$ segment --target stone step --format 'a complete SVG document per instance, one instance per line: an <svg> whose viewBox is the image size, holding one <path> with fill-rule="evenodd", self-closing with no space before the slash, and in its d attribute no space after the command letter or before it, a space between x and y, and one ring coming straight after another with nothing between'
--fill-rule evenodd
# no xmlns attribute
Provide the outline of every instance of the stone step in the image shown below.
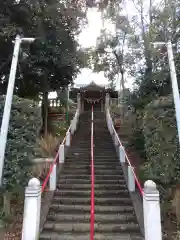
<svg viewBox="0 0 180 240"><path fill-rule="evenodd" d="M94 189L97 190L118 190L127 189L127 188L126 184L98 184L95 183L94 185ZM64 189L75 189L73 190L82 189L91 189L91 184L80 184L76 185L76 183L72 184L59 184L58 182L57 187L57 189L61 190Z"/></svg>
<svg viewBox="0 0 180 240"><path fill-rule="evenodd" d="M60 184L66 184L64 183L71 184L76 183L76 185L81 184L91 184L91 179L89 178L90 179L85 179L69 178L71 179L65 178L60 178L58 182ZM110 180L98 180L96 179L95 183L98 184L106 184L104 185L110 184L114 185L115 184L126 184L126 183L125 179L119 179L115 180L117 179L113 180L109 179Z"/></svg>
<svg viewBox="0 0 180 240"><path fill-rule="evenodd" d="M130 205L132 203L130 198L123 198L119 196L118 198L117 196L111 197L109 196L108 198L102 197L96 197L94 198L94 202L96 206L100 205L103 206L107 206L108 204L112 204L113 206L124 205L122 206ZM74 197L68 198L70 197L60 196L54 196L53 201L53 203L66 204L66 205L79 204L86 204L91 205L91 199L90 195L86 197L80 197L78 198Z"/></svg>
<svg viewBox="0 0 180 240"><path fill-rule="evenodd" d="M50 231L46 231L42 233L41 234L39 240L89 240L90 238L90 233L86 233L80 234L76 233L70 234L72 233L64 233L58 234L60 233L54 233ZM143 240L143 238L139 235L137 235L126 233L127 234L123 233L119 234L115 233L95 233L94 236L94 240Z"/></svg>
<svg viewBox="0 0 180 240"><path fill-rule="evenodd" d="M75 155L77 156L67 157L65 163L81 163L79 164L84 163L90 163L91 159L90 154L89 157L87 156L84 157L83 155L77 155L79 156ZM94 157L94 163L97 164L116 164L116 165L120 164L119 160L116 158L108 157L104 158Z"/></svg>
<svg viewBox="0 0 180 240"><path fill-rule="evenodd" d="M117 180L122 179L120 180L124 179L124 176L120 174L113 175L111 174L105 174L107 175L99 174L95 174L95 181L98 180ZM81 175L74 173L75 174L71 173L62 173L61 176L62 179L77 179L75 178L80 179L89 179L91 178L91 174L81 174Z"/></svg>
<svg viewBox="0 0 180 240"><path fill-rule="evenodd" d="M98 157L103 157L103 158L107 156L104 154L102 154L102 152L108 154L109 156L113 156L115 157L116 155L115 148L110 150L107 150L106 147L99 148L98 145L96 146L94 146L94 152L95 156L97 154L100 156ZM89 146L84 146L84 147L82 146L81 145L81 149L77 149L80 147L80 145L77 146L73 148L71 148L71 150L69 152L69 156L70 156L77 153L90 154L91 147Z"/></svg>
<svg viewBox="0 0 180 240"><path fill-rule="evenodd" d="M94 164L94 168L97 169L118 169L122 170L122 168L119 163L113 163L109 162L102 164L101 162L99 163L95 161ZM85 163L81 162L81 163L78 161L72 161L70 162L65 162L64 166L65 168L72 167L76 168L91 167L91 165L90 161L88 162L83 162Z"/></svg>
<svg viewBox="0 0 180 240"><path fill-rule="evenodd" d="M85 197L90 196L91 192L91 190L85 190L87 191L81 190L75 190L69 189L71 190L64 189L60 189L62 190L56 190L55 192L55 196L59 196L76 197ZM99 190L98 188L98 190L94 192L95 197L108 197L116 195L116 196L125 197L129 197L129 193L127 189L119 190L107 190L109 191L103 190Z"/></svg>
<svg viewBox="0 0 180 240"><path fill-rule="evenodd" d="M98 153L94 153L94 156L100 160L102 159L103 160L109 160L109 158L113 160L111 161L115 161L118 160L117 155L115 151L115 149L112 153L110 152L106 152L106 155L104 152L104 155L102 155ZM67 157L68 159L71 158L79 156L80 157L82 155L84 155L83 160L85 160L89 159L91 152L90 154L90 150L86 152L85 151L79 152L81 151L77 152L79 151L74 151L71 153L69 153Z"/></svg>
<svg viewBox="0 0 180 240"><path fill-rule="evenodd" d="M73 232L80 232L78 233L90 232L90 224L89 222L87 223L82 222L74 223L74 221L66 223L58 223L47 221L44 225L44 229L49 231L58 232L56 233L68 232L66 233ZM96 223L95 222L94 227L95 232L104 233L111 232L115 233L126 232L126 233L133 232L138 232L139 234L139 225L134 223L130 223L112 224L108 223L106 224Z"/></svg>
<svg viewBox="0 0 180 240"><path fill-rule="evenodd" d="M119 170L123 171L122 170L121 166L116 164L112 165L108 164L110 165L101 165L103 164L96 165L95 163L94 168L96 170L100 170L98 169L107 170ZM72 169L72 168L75 169L86 169L91 167L91 164L87 163L88 164L79 164L78 162L76 163L68 163L64 165L65 168Z"/></svg>
<svg viewBox="0 0 180 240"><path fill-rule="evenodd" d="M110 174L114 175L112 174L118 175L123 174L122 169L117 170L115 169L95 169L95 176L96 174L99 175L112 175ZM91 173L91 169L90 167L86 169L76 169L76 171L74 171L73 167L72 169L70 169L68 168L63 170L64 175L65 174L69 174L74 172L76 172L77 175L84 175L89 174Z"/></svg>
<svg viewBox="0 0 180 240"><path fill-rule="evenodd" d="M56 203L52 203L50 207L50 211L52 211L64 213L79 214L89 213L90 215L90 205L65 205ZM114 206L108 205L110 206L95 206L95 212L97 213L110 214L127 213L133 213L134 211L134 209L132 205L130 206L123 206L117 205L119 206Z"/></svg>
<svg viewBox="0 0 180 240"><path fill-rule="evenodd" d="M136 216L133 214L116 214L112 215L98 214L95 213L95 222L111 223L119 223L128 222L128 223L132 222L136 222ZM81 221L86 222L90 222L91 215L90 214L78 215L54 213L55 212L50 212L47 219L48 221L57 222L65 222L69 221L74 222L72 221L77 222Z"/></svg>

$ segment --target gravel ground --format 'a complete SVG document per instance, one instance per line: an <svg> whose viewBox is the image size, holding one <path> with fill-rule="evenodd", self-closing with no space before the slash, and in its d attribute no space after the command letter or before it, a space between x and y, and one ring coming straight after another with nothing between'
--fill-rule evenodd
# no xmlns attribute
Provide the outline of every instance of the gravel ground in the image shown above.
<svg viewBox="0 0 180 240"><path fill-rule="evenodd" d="M24 205L23 201L18 203L13 206L14 212L14 216L15 216L12 222L8 227L5 232L0 232L0 240L4 239L5 240L21 240L21 236L23 217ZM53 193L51 192L45 192L42 197L41 214L40 231L43 226L45 220L48 213L50 204L53 196Z"/></svg>

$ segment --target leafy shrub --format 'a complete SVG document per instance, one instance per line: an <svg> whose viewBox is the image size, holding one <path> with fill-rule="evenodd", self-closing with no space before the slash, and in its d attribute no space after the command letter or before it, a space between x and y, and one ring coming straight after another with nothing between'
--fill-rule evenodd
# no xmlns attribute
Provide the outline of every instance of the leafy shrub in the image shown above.
<svg viewBox="0 0 180 240"><path fill-rule="evenodd" d="M147 161L142 168L143 173L145 178L148 178L153 180L157 183L162 194L161 195L164 200L169 198L170 189L180 183L180 151L177 134L177 130L175 116L174 106L171 95L167 97L163 97L155 100L146 107L143 122L143 131L145 139L145 148L147 157Z"/></svg>
<svg viewBox="0 0 180 240"><path fill-rule="evenodd" d="M41 114L40 109L35 102L25 99L14 97L13 99L11 113L9 129L8 133L5 157L4 167L3 186L1 189L4 193L8 193L16 191L19 189L24 189L24 186L26 186L31 174L30 168L31 162L33 158L35 153L36 141L41 125ZM2 122L2 118L4 106L4 98L2 95L0 98L0 123ZM5 197L5 194L2 196Z"/></svg>
<svg viewBox="0 0 180 240"><path fill-rule="evenodd" d="M56 136L57 137L64 138L65 135L68 128L68 124L64 121L63 120L61 121L52 121L51 124L50 128L51 130L52 135Z"/></svg>
<svg viewBox="0 0 180 240"><path fill-rule="evenodd" d="M145 139L143 133L141 129L135 129L131 138L131 143L138 152L140 156L144 159L146 158L145 149Z"/></svg>

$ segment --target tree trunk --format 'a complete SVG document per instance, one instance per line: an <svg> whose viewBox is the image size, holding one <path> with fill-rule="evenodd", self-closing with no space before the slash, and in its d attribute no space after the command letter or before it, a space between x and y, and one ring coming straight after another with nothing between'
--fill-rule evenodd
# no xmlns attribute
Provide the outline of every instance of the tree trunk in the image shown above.
<svg viewBox="0 0 180 240"><path fill-rule="evenodd" d="M146 33L144 21L144 16L143 1L141 0L140 3L141 10L140 14L141 20L142 36L144 43L144 54L146 61L146 74L147 81L151 82L152 80L152 61L151 56L152 58L151 49L151 45L150 43L151 39L151 35L152 13L152 1L150 0L149 18L150 23L149 26L149 33L147 38Z"/></svg>

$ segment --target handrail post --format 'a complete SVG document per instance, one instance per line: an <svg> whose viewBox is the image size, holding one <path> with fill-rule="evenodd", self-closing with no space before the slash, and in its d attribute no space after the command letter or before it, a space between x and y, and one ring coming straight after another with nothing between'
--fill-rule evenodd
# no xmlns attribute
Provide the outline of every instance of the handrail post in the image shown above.
<svg viewBox="0 0 180 240"><path fill-rule="evenodd" d="M145 236L145 240L154 240L154 239L158 240L162 240L161 218L160 213L160 208L159 193L154 182L150 180L149 180L145 182L144 187L143 203L144 215L144 224Z"/></svg>
<svg viewBox="0 0 180 240"><path fill-rule="evenodd" d="M49 190L51 191L55 191L56 189L56 183L57 179L56 181L57 175L56 168L56 164L54 164L53 167L52 171L50 175L49 184Z"/></svg>
<svg viewBox="0 0 180 240"><path fill-rule="evenodd" d="M41 200L41 189L40 182L37 178L33 178L29 181L28 185L25 190L25 194L24 211L23 221L22 234L22 240L36 240L38 239L39 231L40 218Z"/></svg>
<svg viewBox="0 0 180 240"><path fill-rule="evenodd" d="M67 132L65 145L68 147L70 146L71 140L71 134L70 130Z"/></svg>
<svg viewBox="0 0 180 240"><path fill-rule="evenodd" d="M59 147L59 163L64 163L65 157L64 148L64 144L61 144Z"/></svg>
<svg viewBox="0 0 180 240"><path fill-rule="evenodd" d="M125 163L125 154L123 146L121 146L123 145L119 146L119 159L121 163Z"/></svg>
<svg viewBox="0 0 180 240"><path fill-rule="evenodd" d="M134 175L132 170L135 169L131 166L128 166L128 188L130 192L135 192L135 180Z"/></svg>

